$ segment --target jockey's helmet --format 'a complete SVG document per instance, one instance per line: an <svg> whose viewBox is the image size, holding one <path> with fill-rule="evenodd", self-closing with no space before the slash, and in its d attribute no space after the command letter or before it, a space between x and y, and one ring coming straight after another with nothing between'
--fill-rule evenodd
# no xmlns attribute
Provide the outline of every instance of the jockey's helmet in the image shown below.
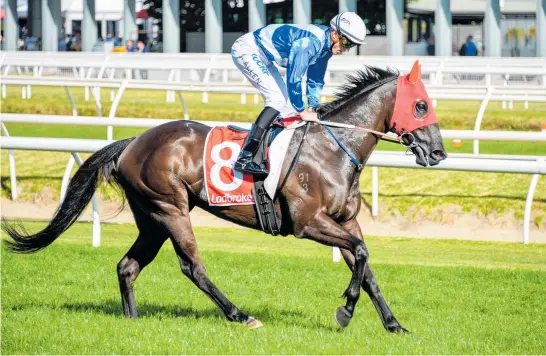
<svg viewBox="0 0 546 356"><path fill-rule="evenodd" d="M338 31L342 37L351 42L347 46L344 42L343 45L347 47L351 47L355 45L359 45L363 44L366 36L366 27L363 20L354 12L342 12L334 17L331 21L330 25L334 30Z"/></svg>

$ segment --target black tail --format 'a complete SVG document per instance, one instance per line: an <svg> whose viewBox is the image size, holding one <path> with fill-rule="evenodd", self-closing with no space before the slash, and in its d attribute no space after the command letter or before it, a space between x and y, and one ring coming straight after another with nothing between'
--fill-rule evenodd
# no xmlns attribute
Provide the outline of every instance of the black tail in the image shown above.
<svg viewBox="0 0 546 356"><path fill-rule="evenodd" d="M2 230L11 237L13 241L4 241L10 251L18 253L34 253L50 245L77 220L91 199L97 187L102 181L113 182L114 163L129 144L134 138L117 141L101 149L88 158L75 174L68 186L65 198L46 228L36 234L31 234L20 224L2 221Z"/></svg>

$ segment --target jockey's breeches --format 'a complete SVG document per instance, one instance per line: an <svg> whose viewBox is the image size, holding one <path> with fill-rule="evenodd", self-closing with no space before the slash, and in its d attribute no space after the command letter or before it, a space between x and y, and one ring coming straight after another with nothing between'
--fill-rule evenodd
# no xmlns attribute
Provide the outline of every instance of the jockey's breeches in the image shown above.
<svg viewBox="0 0 546 356"><path fill-rule="evenodd" d="M252 85L261 93L264 100L264 105L269 106L279 111L282 117L289 117L297 114L295 110L288 101L288 94L286 85L278 70L273 63L269 61L261 49L256 43L252 32L239 38L233 45L231 53L234 63Z"/></svg>

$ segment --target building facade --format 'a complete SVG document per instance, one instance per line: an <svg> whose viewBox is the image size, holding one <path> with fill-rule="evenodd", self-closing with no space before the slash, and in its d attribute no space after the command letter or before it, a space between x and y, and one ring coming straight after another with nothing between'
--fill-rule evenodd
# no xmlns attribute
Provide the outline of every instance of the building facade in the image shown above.
<svg viewBox="0 0 546 356"><path fill-rule="evenodd" d="M368 30L368 42L354 53L362 55L458 55L462 45L471 35L478 49L478 55L499 56L546 56L545 0L418 0L409 2L402 0L155 0L1 0L5 15L2 21L3 48L13 50L24 28L29 36L42 39L41 47L45 50L60 50L65 39L80 36L84 50L91 50L96 42L113 36L121 38L121 42L139 39L147 41L154 50L169 52L228 52L234 40L242 34L270 23L301 23L328 24L331 18L341 11L355 11L363 18Z"/></svg>

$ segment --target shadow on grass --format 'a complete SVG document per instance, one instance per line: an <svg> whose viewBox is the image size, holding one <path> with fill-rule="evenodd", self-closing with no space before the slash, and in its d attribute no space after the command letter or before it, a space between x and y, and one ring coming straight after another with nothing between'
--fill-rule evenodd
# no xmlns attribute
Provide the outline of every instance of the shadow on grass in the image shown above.
<svg viewBox="0 0 546 356"><path fill-rule="evenodd" d="M164 317L178 317L183 318L187 317L202 318L222 318L221 311L211 308L204 310L198 310L190 308L168 306L146 303L137 303L137 310L139 317L152 317L160 319ZM116 316L123 317L123 311L121 301L113 300L109 300L102 303L87 302L81 303L65 303L61 308L71 311L79 312L90 311Z"/></svg>
<svg viewBox="0 0 546 356"><path fill-rule="evenodd" d="M341 330L332 321L332 325L326 325L321 321L320 317L306 314L300 311L286 310L281 310L273 308L265 308L258 310L259 309L244 310L244 312L255 317L265 323L275 322L303 328L316 329L321 329L332 332ZM161 319L167 317L205 319L212 319L223 320L224 317L220 309L212 307L204 310L199 310L192 308L159 305L148 303L137 303L137 310L139 317L148 317ZM101 303L93 302L85 303L65 303L60 308L75 312L86 312L90 311L123 318L122 303L112 299ZM13 306L12 309L22 310L26 307L21 305L19 306Z"/></svg>

